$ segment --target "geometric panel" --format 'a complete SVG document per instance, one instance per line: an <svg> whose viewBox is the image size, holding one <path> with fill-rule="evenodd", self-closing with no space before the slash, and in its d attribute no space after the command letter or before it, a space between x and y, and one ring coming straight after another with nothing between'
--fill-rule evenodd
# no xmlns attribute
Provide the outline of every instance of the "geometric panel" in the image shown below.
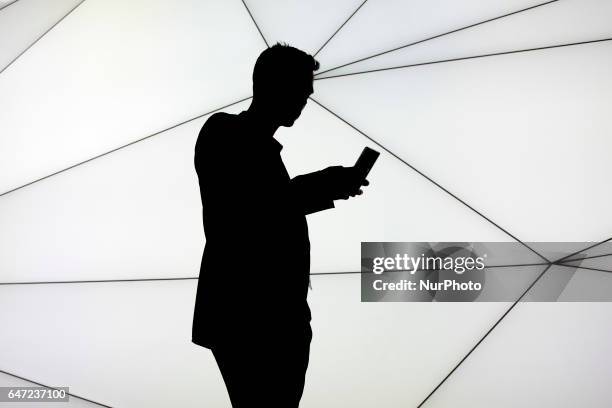
<svg viewBox="0 0 612 408"><path fill-rule="evenodd" d="M589 0L579 1L572 0L554 2L464 30L407 47L334 70L320 76L337 75L366 70L464 57L508 51L593 40L612 37L612 29L609 24L612 19L612 3L605 0ZM355 31L353 41L361 44L360 40L366 33ZM341 46L341 42L335 40L327 52L334 52L334 46ZM378 49L368 55L377 53L387 49L379 44ZM351 30L359 27L346 27L346 35ZM493 8L494 2L481 3ZM320 58L325 59L328 55L323 51ZM330 69L324 66L323 70ZM365 56L360 53L359 57Z"/></svg>
<svg viewBox="0 0 612 408"><path fill-rule="evenodd" d="M45 384L70 385L71 392L112 406L141 407L220 407L229 406L223 382L210 351L191 343L191 325L196 280L157 282L130 282L0 286L0 310L19 312L0 313L0 325L12 328L0 337L0 359L5 370ZM414 406L448 368L449 362L456 361L508 306L504 303L469 303L457 304L407 303L363 304L359 300L360 280L359 275L313 276L313 290L308 293L313 315L312 323L314 334L302 407L334 407L338 401L360 408L376 406L388 407ZM369 389L368 393L354 392L365 387Z"/></svg>
<svg viewBox="0 0 612 408"><path fill-rule="evenodd" d="M71 393L67 402L45 402L43 407L54 408L96 408L100 406L99 404L74 397L71 390L68 391ZM38 384L31 382L0 372L0 386L5 387L19 388L28 387L36 387ZM29 402L26 400L21 400L23 401L13 403L5 402L1 403L3 408L41 408L41 402ZM50 386L57 386L59 385L52 384Z"/></svg>
<svg viewBox="0 0 612 408"><path fill-rule="evenodd" d="M283 146L282 155L290 174L294 176L334 165L352 166L365 145L381 151L380 157L368 177L370 185L363 188L363 195L346 200L335 200L335 208L308 216L312 260L311 269L312 273L361 271L361 241L413 242L434 241L509 241L509 237L455 200L392 156L381 149L312 101L309 101L300 118L291 128L280 128L277 134Z"/></svg>
<svg viewBox="0 0 612 408"><path fill-rule="evenodd" d="M362 0L336 0L332 2L324 0L310 0L306 2L298 0L285 0L281 2L274 0L247 0L246 3L268 44L272 45L278 42L286 43L312 54L316 52L333 33L350 15L362 2Z"/></svg>
<svg viewBox="0 0 612 408"><path fill-rule="evenodd" d="M313 341L302 406L306 408L331 407L339 405L362 408L377 407L393 408L402 407L415 407L451 368L493 324L510 305L504 302L490 303L410 303L361 303L360 298L360 276L355 275L313 277L313 290L308 294L312 312Z"/></svg>
<svg viewBox="0 0 612 408"><path fill-rule="evenodd" d="M495 0L491 1L473 0L437 0L435 4L425 0L409 0L405 1L389 0L380 0L366 3L320 54L322 71L324 70L384 51L463 27L543 3L543 0ZM524 13L532 13L531 9ZM550 7L546 5L540 8Z"/></svg>
<svg viewBox="0 0 612 408"><path fill-rule="evenodd" d="M4 191L160 130L170 125L196 116L250 95L252 65L264 46L241 2L184 0L169 2L161 0L140 0L127 2L116 0L87 0L51 31L0 76L0 173L0 191Z"/></svg>
<svg viewBox="0 0 612 408"><path fill-rule="evenodd" d="M612 405L612 392L609 386L609 380L612 376L612 331L606 330L612 317L612 303L520 303L514 309L479 347L423 406L427 408L460 407L493 407L508 408L521 406L570 408L579 406L604 408Z"/></svg>
<svg viewBox="0 0 612 408"><path fill-rule="evenodd" d="M612 167L608 152L612 151L612 121L609 114L609 99L612 89L609 73L612 69L612 42L603 43L433 65L315 81L316 98L335 112L449 189L524 241L589 241L607 238L612 230L612 218L603 216L612 206L612 190L602 187L608 185Z"/></svg>
<svg viewBox="0 0 612 408"><path fill-rule="evenodd" d="M0 2L0 7L2 10L0 13L0 72L16 57L49 28L59 20L75 6L79 3L79 0L56 0L52 1L44 0L20 0L3 9L2 4L7 2Z"/></svg>
<svg viewBox="0 0 612 408"><path fill-rule="evenodd" d="M56 284L0 286L0 323L12 329L5 330L0 338L0 358L3 370L45 384L56 386L69 386L72 393L114 407L222 407L230 406L224 386L211 352L191 343L191 325L197 280L186 281Z"/></svg>
<svg viewBox="0 0 612 408"><path fill-rule="evenodd" d="M0 198L0 282L47 281L191 277L198 275L203 245L201 202L193 160L195 142L206 116L26 187ZM248 106L248 101L223 109L228 112L238 112Z"/></svg>

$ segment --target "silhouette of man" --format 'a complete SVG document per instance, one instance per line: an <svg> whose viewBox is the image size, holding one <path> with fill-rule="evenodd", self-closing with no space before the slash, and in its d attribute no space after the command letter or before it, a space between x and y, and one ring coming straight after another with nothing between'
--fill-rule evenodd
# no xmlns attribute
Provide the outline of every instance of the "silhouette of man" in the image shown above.
<svg viewBox="0 0 612 408"><path fill-rule="evenodd" d="M206 240L202 260L195 304L192 337L194 343L212 350L227 388L233 407L298 407L303 390L312 333L310 325L311 315L307 302L310 262L310 245L305 215L334 207L334 200L361 194L360 186L367 185L354 167L332 166L320 171L290 178L281 158L282 145L272 137L280 126L290 127L299 116L313 90L313 73L320 66L313 57L293 47L277 44L261 52L253 71L253 99L249 109L237 115L218 113L211 116L202 127L196 144L194 161L199 180Z"/></svg>

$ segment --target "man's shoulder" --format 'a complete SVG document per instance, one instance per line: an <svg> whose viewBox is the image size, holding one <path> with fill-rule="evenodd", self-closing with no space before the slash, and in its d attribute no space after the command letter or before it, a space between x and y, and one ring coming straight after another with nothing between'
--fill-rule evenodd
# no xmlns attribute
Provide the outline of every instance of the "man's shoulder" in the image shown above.
<svg viewBox="0 0 612 408"><path fill-rule="evenodd" d="M219 145L230 139L229 135L235 132L239 123L238 119L238 115L231 114L224 112L218 112L211 115L205 122L199 132L196 145L196 151L200 147L206 146Z"/></svg>
<svg viewBox="0 0 612 408"><path fill-rule="evenodd" d="M234 114L230 114L225 112L218 112L213 114L207 119L202 128L200 133L204 132L208 132L221 130L221 131L225 130L230 127L235 126L239 121L239 116Z"/></svg>

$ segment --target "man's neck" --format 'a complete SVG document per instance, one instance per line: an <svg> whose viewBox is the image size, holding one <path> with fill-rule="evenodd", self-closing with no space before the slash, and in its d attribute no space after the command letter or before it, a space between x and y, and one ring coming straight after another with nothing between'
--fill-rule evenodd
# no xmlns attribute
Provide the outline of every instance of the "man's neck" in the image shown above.
<svg viewBox="0 0 612 408"><path fill-rule="evenodd" d="M249 107L247 111L248 115L256 122L258 127L264 134L268 134L272 137L280 126L273 118L271 114L265 109L253 102Z"/></svg>

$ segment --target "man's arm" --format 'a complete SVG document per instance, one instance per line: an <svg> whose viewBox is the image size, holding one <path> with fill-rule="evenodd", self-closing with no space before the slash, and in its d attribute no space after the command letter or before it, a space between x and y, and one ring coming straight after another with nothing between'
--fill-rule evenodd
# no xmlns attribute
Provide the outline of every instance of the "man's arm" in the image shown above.
<svg viewBox="0 0 612 408"><path fill-rule="evenodd" d="M322 170L294 177L290 182L293 197L302 208L305 214L309 214L331 208L334 208L334 200L341 199L348 199L349 197L361 194L360 186L368 184L367 180L362 180L357 170L353 167L332 166Z"/></svg>
<svg viewBox="0 0 612 408"><path fill-rule="evenodd" d="M332 197L322 187L325 177L323 170L294 177L290 181L290 186L293 198L301 207L306 215L327 209L334 208L334 203Z"/></svg>

